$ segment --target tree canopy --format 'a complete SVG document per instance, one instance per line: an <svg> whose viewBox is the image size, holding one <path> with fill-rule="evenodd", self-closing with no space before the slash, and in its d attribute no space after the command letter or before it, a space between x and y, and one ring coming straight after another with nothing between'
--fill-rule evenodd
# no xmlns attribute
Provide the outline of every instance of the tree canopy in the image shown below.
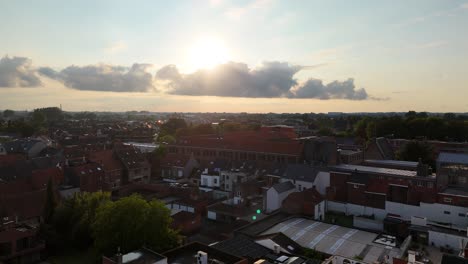
<svg viewBox="0 0 468 264"><path fill-rule="evenodd" d="M144 245L156 251L161 251L169 249L179 244L180 238L176 231L172 230L170 226L172 220L170 216L170 211L166 208L162 202L154 200L149 202L137 195L133 195L114 202L108 202L103 204L98 208L93 228L94 243L97 249L105 254L114 254L118 247L124 253L140 248Z"/></svg>

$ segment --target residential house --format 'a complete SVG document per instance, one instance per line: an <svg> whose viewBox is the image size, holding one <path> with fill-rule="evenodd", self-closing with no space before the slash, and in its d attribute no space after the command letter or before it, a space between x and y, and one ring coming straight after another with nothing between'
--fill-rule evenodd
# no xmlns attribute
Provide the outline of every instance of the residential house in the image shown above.
<svg viewBox="0 0 468 264"><path fill-rule="evenodd" d="M145 156L141 151L136 148L132 146L118 146L115 150L116 155L124 166L124 183L136 182L145 183L149 182L150 177L151 173L151 166Z"/></svg>
<svg viewBox="0 0 468 264"><path fill-rule="evenodd" d="M45 243L38 236L38 227L24 224L15 224L14 221L8 221L8 218L4 218L0 220L4 222L0 224L0 263L19 263L28 264L39 263L41 254L45 247Z"/></svg>
<svg viewBox="0 0 468 264"><path fill-rule="evenodd" d="M281 210L290 214L295 214L304 215L312 217L316 220L323 221L325 216L326 206L325 200L323 196L314 188L310 188L299 192L294 192L288 195L286 199L282 203Z"/></svg>
<svg viewBox="0 0 468 264"><path fill-rule="evenodd" d="M105 173L100 164L93 162L88 163L72 167L66 168L67 184L75 187L79 187L81 191L86 192L92 192L101 191L105 189Z"/></svg>
<svg viewBox="0 0 468 264"><path fill-rule="evenodd" d="M89 152L89 160L96 163L100 164L102 169L104 172L105 176L103 180L103 190L110 191L119 188L123 180L124 174L124 167L117 157L117 155L111 150L100 150L102 151Z"/></svg>
<svg viewBox="0 0 468 264"><path fill-rule="evenodd" d="M47 147L47 145L44 141L36 139L31 139L27 138L29 139L18 139L16 140L3 143L3 147L4 147L7 153L18 153L26 155L26 157L31 158L33 158L39 156L40 152Z"/></svg>
<svg viewBox="0 0 468 264"><path fill-rule="evenodd" d="M187 156L181 156L174 154L167 154L161 161L161 176L163 181L170 182L177 182L187 180L191 175L194 169L198 168L200 163L195 159L193 155Z"/></svg>
<svg viewBox="0 0 468 264"><path fill-rule="evenodd" d="M270 213L277 210L281 208L282 204L282 203L288 196L290 194L297 191L296 186L290 181L284 181L286 182L279 183L274 185L266 191L266 196L264 196L264 210L268 213Z"/></svg>

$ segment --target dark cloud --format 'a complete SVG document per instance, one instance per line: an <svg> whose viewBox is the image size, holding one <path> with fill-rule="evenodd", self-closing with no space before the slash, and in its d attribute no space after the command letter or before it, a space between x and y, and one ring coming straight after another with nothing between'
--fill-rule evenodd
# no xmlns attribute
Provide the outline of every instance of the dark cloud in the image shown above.
<svg viewBox="0 0 468 264"><path fill-rule="evenodd" d="M324 85L321 80L314 79L310 79L293 90L290 95L291 98L315 98L323 100L334 99L362 100L368 99L369 97L365 89L356 89L354 84L354 80L350 78L344 82L334 81L328 84Z"/></svg>
<svg viewBox="0 0 468 264"><path fill-rule="evenodd" d="M56 80L63 82L65 86L76 89L81 90L120 92L146 92L154 89L152 76L147 70L152 66L149 64L134 64L130 68L100 64L81 67L77 66L70 66L58 72L50 68L46 67L41 68L37 71L43 75Z"/></svg>
<svg viewBox="0 0 468 264"><path fill-rule="evenodd" d="M6 56L0 59L0 87L31 87L40 86L41 82L37 75L35 70L31 66L31 60L27 58L23 57L11 57Z"/></svg>
<svg viewBox="0 0 468 264"><path fill-rule="evenodd" d="M251 70L246 64L230 62L218 66L211 70L199 70L191 74L182 75L174 65L169 65L162 68L156 73L156 78L167 82L170 94L200 96L204 95L209 96L241 97L254 98L275 98L279 97L292 98L312 98L324 100L331 99L365 100L370 98L364 88L356 89L353 79L349 79L343 82L335 81L325 85L321 80L314 79L310 79L300 85L293 76L299 71L306 67L291 65L287 63L279 62L265 62L261 66Z"/></svg>
<svg viewBox="0 0 468 264"><path fill-rule="evenodd" d="M192 74L182 75L174 65L170 65L162 68L156 74L157 79L169 81L169 93L181 95L203 95L216 96L239 97L249 97L253 98L262 97L266 98L279 97L286 95L290 87L297 84L292 76L300 70L300 67L292 66L286 63L274 62L268 62L256 69L250 69L246 64L230 62L218 66L211 70L199 70Z"/></svg>

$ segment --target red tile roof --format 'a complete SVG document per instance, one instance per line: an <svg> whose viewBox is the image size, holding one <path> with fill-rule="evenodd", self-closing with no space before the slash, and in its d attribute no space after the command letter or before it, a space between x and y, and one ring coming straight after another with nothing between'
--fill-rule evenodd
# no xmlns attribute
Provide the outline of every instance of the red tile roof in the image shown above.
<svg viewBox="0 0 468 264"><path fill-rule="evenodd" d="M300 141L295 140L296 136L293 130L289 128L284 128L276 129L267 127L262 129L259 131L242 131L225 133L221 136L213 135L207 135L195 136L181 137L178 141L177 145L181 145L197 147L216 148L238 150L259 152L274 153L294 155L300 155L302 148Z"/></svg>
<svg viewBox="0 0 468 264"><path fill-rule="evenodd" d="M120 161L117 158L114 154L112 150L101 150L103 151L98 151L90 152L89 155L89 159L94 162L101 164L104 170L106 171L123 170L124 168Z"/></svg>

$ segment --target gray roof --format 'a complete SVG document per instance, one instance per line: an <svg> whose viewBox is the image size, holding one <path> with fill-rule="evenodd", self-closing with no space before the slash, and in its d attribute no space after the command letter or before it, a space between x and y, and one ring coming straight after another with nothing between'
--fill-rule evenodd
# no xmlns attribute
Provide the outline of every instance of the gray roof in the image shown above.
<svg viewBox="0 0 468 264"><path fill-rule="evenodd" d="M254 241L243 235L238 235L233 238L218 243L212 246L213 247L219 250L225 251L237 256L246 257L253 259L257 259L265 256L270 253L270 250L254 242Z"/></svg>
<svg viewBox="0 0 468 264"><path fill-rule="evenodd" d="M409 161L395 160L365 160L364 162L369 164L386 165L399 166L414 167L416 168L418 164L418 162Z"/></svg>
<svg viewBox="0 0 468 264"><path fill-rule="evenodd" d="M282 193L292 189L295 189L295 187L290 181L286 181L286 182L279 183L272 186L278 193Z"/></svg>
<svg viewBox="0 0 468 264"><path fill-rule="evenodd" d="M458 187L452 187L444 189L441 193L450 195L463 196L468 196L468 188Z"/></svg>
<svg viewBox="0 0 468 264"><path fill-rule="evenodd" d="M302 164L289 164L286 170L283 175L283 178L295 180L297 180L309 182L314 182L317 175L319 171L316 169L308 165Z"/></svg>
<svg viewBox="0 0 468 264"><path fill-rule="evenodd" d="M437 161L438 163L442 163L461 164L468 165L468 154L456 153L451 153L441 152L438 157Z"/></svg>
<svg viewBox="0 0 468 264"><path fill-rule="evenodd" d="M352 172L354 171L368 173L377 174L392 175L397 176L412 177L416 177L418 172L414 171L404 170L394 169L384 168L365 166L357 165L343 164L339 164L341 165L330 166L330 170L335 170Z"/></svg>

